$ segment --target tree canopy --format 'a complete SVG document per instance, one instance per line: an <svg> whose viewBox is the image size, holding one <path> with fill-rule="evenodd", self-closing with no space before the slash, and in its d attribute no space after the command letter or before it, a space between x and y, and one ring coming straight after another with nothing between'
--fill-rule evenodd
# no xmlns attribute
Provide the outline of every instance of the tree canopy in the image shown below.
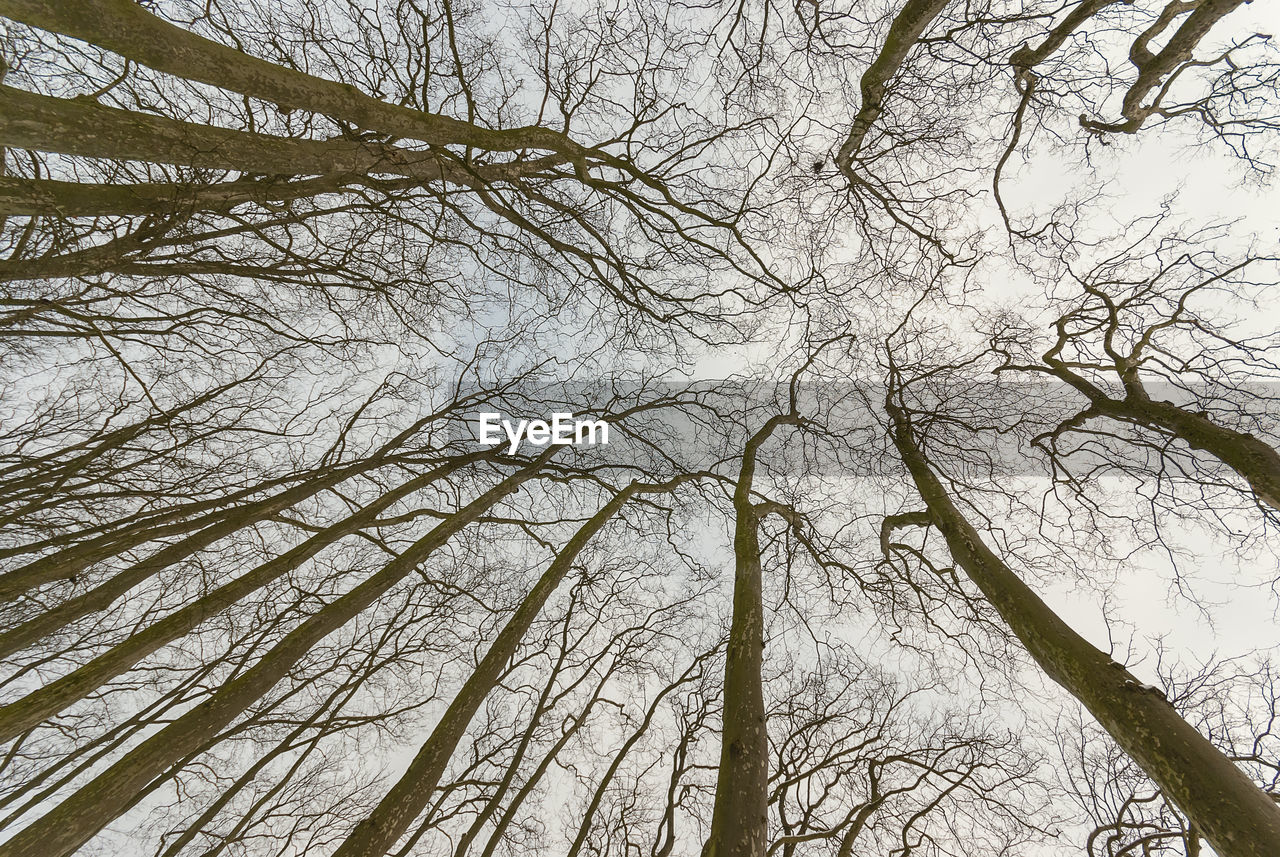
<svg viewBox="0 0 1280 857"><path fill-rule="evenodd" d="M0 857L179 855L794 857L1026 855L1275 857L1280 851L1280 694L1274 618L1280 605L1280 219L1273 202L1280 149L1280 7L1265 0L896 0L892 2L573 0L0 0ZM481 416L523 422L520 436L482 444ZM547 442L558 416L595 427L580 443Z"/></svg>

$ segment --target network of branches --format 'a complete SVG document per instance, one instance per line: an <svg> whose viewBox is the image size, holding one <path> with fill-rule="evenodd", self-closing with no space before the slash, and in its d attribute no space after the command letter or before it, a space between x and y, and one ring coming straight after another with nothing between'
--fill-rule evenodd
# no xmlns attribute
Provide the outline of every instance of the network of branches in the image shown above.
<svg viewBox="0 0 1280 857"><path fill-rule="evenodd" d="M0 857L369 857L551 855L566 857L1013 857L1274 857L1280 853L1280 687L1272 619L1280 600L1280 221L1267 201L1280 152L1280 10L1266 0L706 0L0 0ZM560 414L608 428L589 443L479 442L480 414L525 421Z"/></svg>

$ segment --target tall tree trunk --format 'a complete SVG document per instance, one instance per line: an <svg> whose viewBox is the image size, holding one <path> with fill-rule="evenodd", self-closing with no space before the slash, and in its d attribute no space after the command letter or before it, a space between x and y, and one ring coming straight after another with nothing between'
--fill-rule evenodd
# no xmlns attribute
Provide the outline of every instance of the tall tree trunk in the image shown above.
<svg viewBox="0 0 1280 857"><path fill-rule="evenodd" d="M11 601L30 590L48 583L74 578L88 567L151 541L202 528L206 528L266 501L255 501L239 508L219 509L255 494L302 480L301 488L334 475L335 469L330 466L283 478L274 478L220 497L171 506L155 513L134 516L106 525L112 529L31 561L0 576L0 603ZM395 462L387 457L385 450L374 455L339 467L345 478ZM36 550L73 540L84 531L51 538L29 549Z"/></svg>
<svg viewBox="0 0 1280 857"><path fill-rule="evenodd" d="M358 465L335 468L325 475L246 506L229 514L218 513L216 522L192 535L158 551L151 556L122 570L89 591L61 603L0 635L0 658L7 658L32 643L91 613L105 609L131 589L164 570L238 531L261 522L357 473L381 465L380 460L365 460Z"/></svg>
<svg viewBox="0 0 1280 857"><path fill-rule="evenodd" d="M321 139L283 137L200 124L112 107L89 100L58 98L0 85L0 145L82 157L134 160L221 171L265 174L270 179L242 179L206 185L91 185L83 190L66 182L34 184L29 180L8 179L10 192L19 194L18 207L32 210L59 198L68 204L57 213L62 216L88 216L105 211L190 212L197 210L224 211L247 200L290 200L339 190L348 185L368 184L371 176L397 176L396 182L378 184L384 190L444 182L474 189L484 188L487 182L515 180L543 172L564 158L554 155L467 166L443 149L409 149L373 140ZM10 262L1 270L22 276L28 266L39 277L53 276L55 271L73 271L98 256L87 251L83 258ZM288 180L299 176L319 176L314 179Z"/></svg>
<svg viewBox="0 0 1280 857"><path fill-rule="evenodd" d="M667 493L693 476L682 476L662 484L632 483L620 491L584 524L565 545L505 625L430 734L406 771L368 817L359 823L334 853L334 857L382 857L408 829L427 804L441 777L455 748L465 733L475 713L491 690L525 634L590 540L638 493Z"/></svg>
<svg viewBox="0 0 1280 857"><path fill-rule="evenodd" d="M0 14L18 21L96 44L153 69L275 103L285 110L302 109L345 120L361 128L438 145L466 145L494 151L516 151L531 148L547 149L578 158L590 154L563 134L538 126L498 130L382 101L345 84L321 78L256 58L229 46L214 42L159 18L131 0L61 0L55 4L39 0L0 0Z"/></svg>
<svg viewBox="0 0 1280 857"><path fill-rule="evenodd" d="M424 182L452 178L463 184L468 180L462 171L441 161L435 152L404 149L372 141L338 139L328 140L282 137L193 123L103 105L90 100L56 98L0 85L0 145L88 157L135 160L218 170L285 176L321 175L358 177L376 173L414 177Z"/></svg>
<svg viewBox="0 0 1280 857"><path fill-rule="evenodd" d="M95 184L44 179L0 178L0 215L17 216L87 217L189 212L225 212L244 204L280 203L343 190L348 183L343 176L326 176L321 178L290 180L274 178L244 178L206 185L180 182L154 183ZM31 264L33 270L39 270L47 260L40 260Z"/></svg>
<svg viewBox="0 0 1280 857"><path fill-rule="evenodd" d="M363 677L353 677L330 693L323 703L317 707L301 722L292 729L268 751L257 756L251 765L240 774L232 785L226 788L201 811L200 815L186 825L182 832L167 841L164 852L154 851L156 857L179 857L189 843L198 837L210 823L275 761L300 747L305 749L298 757L300 761L325 738L326 732L321 720L330 717L353 697L364 685ZM289 780L281 779L274 784L277 788L286 784ZM300 741L309 731L313 733L304 741ZM241 815L241 822L247 820Z"/></svg>
<svg viewBox="0 0 1280 857"><path fill-rule="evenodd" d="M735 513L733 610L726 657L722 741L716 791L710 831L702 853L704 857L765 857L768 837L767 823L769 758L767 728L761 676L764 642L764 614L758 530L765 513L751 499L758 450L778 426L800 422L794 414L773 417L747 441L733 500Z"/></svg>
<svg viewBox="0 0 1280 857"><path fill-rule="evenodd" d="M884 403L892 422L892 439L928 509L930 520L942 534L955 561L982 592L1046 674L1076 697L1108 732L1200 830L1221 857L1273 857L1280 852L1280 807L1215 747L1180 717L1166 700L1071 629L981 539L955 505L915 442L908 413L894 401L892 391Z"/></svg>
<svg viewBox="0 0 1280 857"><path fill-rule="evenodd" d="M734 544L735 566L732 621L726 659L722 743L712 823L702 857L764 857L767 848L768 744L761 676L764 640L762 582L758 538L759 517L754 508L737 509Z"/></svg>
<svg viewBox="0 0 1280 857"><path fill-rule="evenodd" d="M0 707L0 745L81 699L167 644L189 632L204 621L297 568L324 549L343 538L373 523L381 513L409 495L483 457L489 453L474 453L406 481L355 513L333 524L287 552L259 566L174 612L76 669L16 701Z"/></svg>
<svg viewBox="0 0 1280 857"><path fill-rule="evenodd" d="M313 646L375 602L453 536L537 474L543 463L560 449L552 446L526 467L502 480L438 525L376 573L304 621L267 652L254 666L148 739L0 847L0 857L67 857L130 806L134 799L154 779L196 747L201 746L274 687Z"/></svg>

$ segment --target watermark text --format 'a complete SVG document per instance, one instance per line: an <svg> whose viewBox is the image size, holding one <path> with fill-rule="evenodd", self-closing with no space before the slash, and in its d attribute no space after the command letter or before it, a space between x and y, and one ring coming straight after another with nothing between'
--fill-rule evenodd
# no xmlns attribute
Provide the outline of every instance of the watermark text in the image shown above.
<svg viewBox="0 0 1280 857"><path fill-rule="evenodd" d="M486 446L503 442L503 434L508 444L508 454L514 455L523 440L540 447L548 445L607 444L609 440L609 426L604 420L578 420L570 413L553 413L550 421L522 419L514 422L501 418L501 414L489 412L478 414L478 441Z"/></svg>

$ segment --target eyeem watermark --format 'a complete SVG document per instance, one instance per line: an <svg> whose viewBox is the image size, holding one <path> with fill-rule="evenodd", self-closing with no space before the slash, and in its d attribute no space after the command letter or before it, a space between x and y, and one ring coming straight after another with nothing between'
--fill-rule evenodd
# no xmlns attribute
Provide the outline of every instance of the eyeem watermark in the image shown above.
<svg viewBox="0 0 1280 857"><path fill-rule="evenodd" d="M515 423L504 419L497 413L480 413L478 417L478 440L485 445L494 445L502 442L504 433L509 445L507 454L515 454L523 440L538 446L548 445L605 444L609 443L609 426L604 420L575 420L572 413L553 413L550 422L542 420L520 420Z"/></svg>

